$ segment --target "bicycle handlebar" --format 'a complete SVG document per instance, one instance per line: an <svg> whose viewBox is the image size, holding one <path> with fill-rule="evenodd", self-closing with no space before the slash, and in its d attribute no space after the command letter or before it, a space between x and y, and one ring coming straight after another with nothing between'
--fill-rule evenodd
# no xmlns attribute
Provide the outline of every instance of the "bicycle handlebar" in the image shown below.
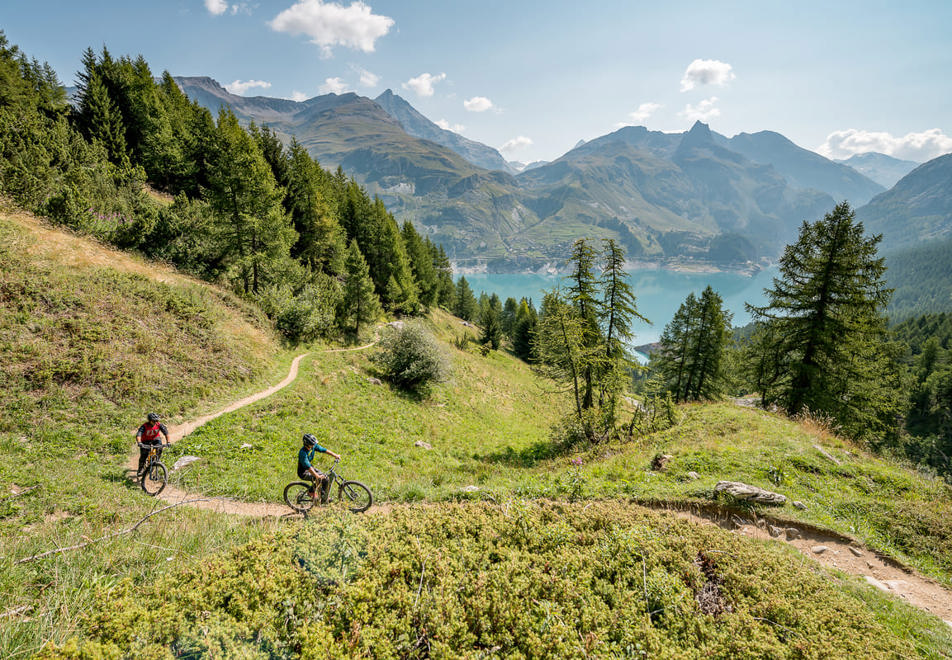
<svg viewBox="0 0 952 660"><path fill-rule="evenodd" d="M170 447L172 443L158 444L152 444L144 443L137 441L135 442L140 448L153 449L153 448L158 449L162 449Z"/></svg>

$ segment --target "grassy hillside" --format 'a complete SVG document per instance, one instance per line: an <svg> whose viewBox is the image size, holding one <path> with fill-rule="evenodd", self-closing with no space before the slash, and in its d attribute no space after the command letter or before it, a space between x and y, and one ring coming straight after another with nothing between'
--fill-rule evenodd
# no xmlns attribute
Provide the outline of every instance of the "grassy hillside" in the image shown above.
<svg viewBox="0 0 952 660"><path fill-rule="evenodd" d="M0 337L4 385L0 392L0 657L29 657L47 643L45 656L224 657L509 655L831 657L941 657L952 652L951 632L942 622L841 574L830 574L784 545L763 543L641 508L641 502L712 503L716 480L736 479L781 492L807 506L771 512L853 536L945 583L952 584L952 493L947 485L866 453L816 425L726 403L682 407L679 425L639 441L559 452L550 439L565 397L504 351L483 356L467 339L477 330L440 311L426 321L454 363L454 376L425 399L376 383L371 350L333 353L314 345L295 384L254 405L214 420L175 446L167 463L186 453L203 457L174 478L191 492L278 501L283 485L294 478L295 453L306 430L343 455L342 474L367 482L386 505L366 516L315 515L308 521L240 518L180 507L158 513L134 533L114 536L165 504L144 496L124 475L132 431L147 407L180 422L281 379L292 355L276 346L268 326L254 310L225 292L11 213L0 218ZM86 541L93 545L20 563L25 557ZM650 469L659 451L673 456L664 472Z"/></svg>
<svg viewBox="0 0 952 660"><path fill-rule="evenodd" d="M754 543L713 527L703 527L620 502L587 504L517 502L406 507L383 515L332 517L288 526L221 557L195 563L141 590L128 582L99 590L103 604L82 618L81 636L43 657L172 657L362 657L391 658L463 657L663 657L862 658L933 657L952 646L952 634L943 624L899 603L889 608L866 587L807 567L785 547L765 542Z"/></svg>
<svg viewBox="0 0 952 660"><path fill-rule="evenodd" d="M48 226L26 214L0 212L0 603L0 657L29 657L43 641L67 637L78 614L91 606L94 587L129 577L142 582L171 567L167 557L199 556L250 538L271 523L249 523L182 508L161 514L161 525L143 525L137 534L99 543L84 551L19 565L16 560L127 528L151 511L156 503L125 478L124 462L132 448L132 434L147 410L155 410L171 421L194 417L240 395L279 380L291 357L279 347L261 314L227 292Z"/></svg>
<svg viewBox="0 0 952 660"><path fill-rule="evenodd" d="M177 475L180 485L192 491L279 502L283 485L293 479L301 433L310 431L344 458L339 471L371 486L378 501L450 500L491 497L591 498L624 497L647 501L712 503L716 481L737 480L780 492L806 505L806 510L789 505L772 513L849 535L946 583L952 585L952 490L945 481L906 469L844 441L814 422L796 423L774 414L726 403L682 407L679 425L639 441L604 445L567 455L554 449L549 430L559 417L561 399L530 373L526 365L500 352L486 358L447 345L457 369L454 381L437 389L432 398L420 400L367 380L375 375L368 353L313 354L298 382L268 400L208 424L174 448L174 456L195 455L207 458ZM440 314L432 324L445 339L466 332L454 318ZM666 471L651 470L652 459L659 451L673 456ZM692 470L700 475L696 481L685 476ZM417 441L430 444L432 449L415 446Z"/></svg>
<svg viewBox="0 0 952 660"><path fill-rule="evenodd" d="M477 334L444 312L435 312L428 323L453 361L454 375L449 383L437 387L430 397L422 399L370 381L376 374L369 358L372 351L345 353L313 353L305 362L297 382L265 401L205 425L173 448L175 456L195 455L207 458L181 473L181 485L186 488L256 500L279 500L284 484L295 478L296 457L302 433L313 432L321 443L344 456L340 470L345 476L371 484L378 499L402 501L460 496L462 487L488 485L497 489L501 475L504 483L512 483L486 455L513 450L523 451L548 443L549 429L561 413L563 397L533 374L526 364L501 351L483 358L474 347L464 351L452 345L456 339ZM252 449L239 449L242 444L252 444ZM417 442L428 444L431 448L416 446Z"/></svg>

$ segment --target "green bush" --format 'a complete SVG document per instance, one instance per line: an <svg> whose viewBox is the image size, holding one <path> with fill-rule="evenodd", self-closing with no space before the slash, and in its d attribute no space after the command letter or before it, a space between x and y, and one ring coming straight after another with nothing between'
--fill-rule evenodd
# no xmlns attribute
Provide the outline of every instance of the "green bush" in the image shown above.
<svg viewBox="0 0 952 660"><path fill-rule="evenodd" d="M447 380L451 372L451 365L447 356L443 353L434 337L419 325L409 324L396 329L385 336L380 342L381 350L371 358L387 380L404 389L414 391L424 391L433 384Z"/></svg>
<svg viewBox="0 0 952 660"><path fill-rule="evenodd" d="M341 296L340 287L335 279L323 273L318 273L313 276L313 281L295 295L288 284L271 287L257 300L265 312L273 320L278 331L291 342L308 342L331 335L335 327L335 310Z"/></svg>

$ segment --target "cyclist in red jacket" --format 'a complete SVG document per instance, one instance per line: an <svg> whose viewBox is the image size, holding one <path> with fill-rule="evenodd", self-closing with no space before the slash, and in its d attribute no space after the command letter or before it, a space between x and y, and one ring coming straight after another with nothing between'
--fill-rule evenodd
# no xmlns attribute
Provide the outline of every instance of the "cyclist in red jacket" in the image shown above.
<svg viewBox="0 0 952 660"><path fill-rule="evenodd" d="M162 444L160 435L164 436L166 444L170 443L168 431L165 425L161 423L159 415L153 412L148 413L146 422L140 426L136 434L136 442L148 445L158 445ZM141 475L142 470L150 452L150 448L140 447L140 453L137 471L137 475ZM161 457L162 450L159 448L157 460Z"/></svg>

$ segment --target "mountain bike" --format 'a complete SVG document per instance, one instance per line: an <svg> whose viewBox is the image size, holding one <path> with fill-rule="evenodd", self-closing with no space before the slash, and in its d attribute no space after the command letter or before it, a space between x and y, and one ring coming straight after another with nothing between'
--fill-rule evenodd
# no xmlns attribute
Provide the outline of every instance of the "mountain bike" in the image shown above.
<svg viewBox="0 0 952 660"><path fill-rule="evenodd" d="M164 464L158 460L160 451L171 446L170 444L149 444L137 442L136 444L141 448L150 450L146 461L144 464L142 472L138 473L139 484L144 492L153 497L161 493L167 483L167 469Z"/></svg>
<svg viewBox="0 0 952 660"><path fill-rule="evenodd" d="M294 510L305 514L312 509L319 497L320 504L328 504L331 499L331 491L334 485L338 485L337 501L356 514L368 510L373 502L373 497L369 487L357 481L346 480L336 473L335 469L340 459L336 459L331 467L325 474L325 479L319 482L294 481L288 484L284 490L284 502ZM320 484L321 493L316 492Z"/></svg>

